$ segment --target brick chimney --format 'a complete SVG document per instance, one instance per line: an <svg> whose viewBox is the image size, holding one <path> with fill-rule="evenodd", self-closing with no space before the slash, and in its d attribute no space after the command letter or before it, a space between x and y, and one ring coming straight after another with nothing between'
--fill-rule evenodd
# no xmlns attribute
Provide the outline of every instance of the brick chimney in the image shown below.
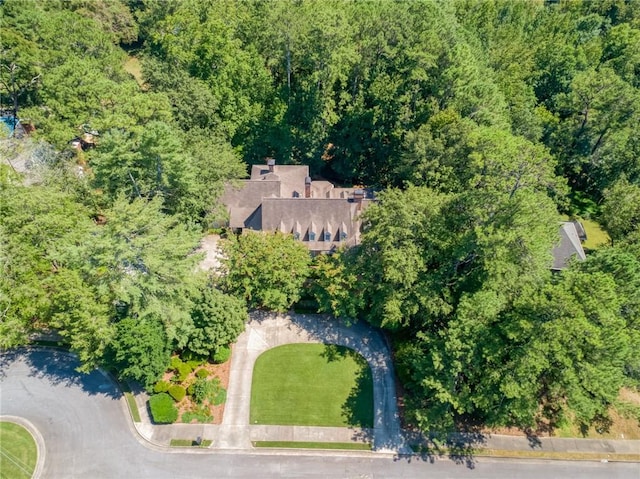
<svg viewBox="0 0 640 479"><path fill-rule="evenodd" d="M271 158L267 158L267 164L269 172L272 173L274 172L275 163L275 159Z"/></svg>
<svg viewBox="0 0 640 479"><path fill-rule="evenodd" d="M312 183L311 177L307 176L306 178L305 176L305 186L304 197L307 198L311 198L311 181Z"/></svg>

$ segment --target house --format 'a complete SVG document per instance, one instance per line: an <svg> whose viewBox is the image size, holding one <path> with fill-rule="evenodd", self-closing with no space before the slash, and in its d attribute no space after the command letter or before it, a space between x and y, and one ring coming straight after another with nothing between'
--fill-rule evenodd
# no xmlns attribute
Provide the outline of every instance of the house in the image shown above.
<svg viewBox="0 0 640 479"><path fill-rule="evenodd" d="M277 231L290 234L296 239L303 242L312 253L329 252L341 246L353 246L360 243L360 215L373 201L371 192L357 188L339 188L327 181L312 181L307 165L277 165L274 159L268 159L265 165L252 165L250 179L227 185L221 201L227 209L229 221L228 226L238 233L245 230L268 231Z"/></svg>
<svg viewBox="0 0 640 479"><path fill-rule="evenodd" d="M560 224L560 242L554 247L552 252L554 261L552 271L559 271L567 268L570 260L574 258L581 261L587 259L581 243L586 239L586 234L582 225L576 221L567 221Z"/></svg>

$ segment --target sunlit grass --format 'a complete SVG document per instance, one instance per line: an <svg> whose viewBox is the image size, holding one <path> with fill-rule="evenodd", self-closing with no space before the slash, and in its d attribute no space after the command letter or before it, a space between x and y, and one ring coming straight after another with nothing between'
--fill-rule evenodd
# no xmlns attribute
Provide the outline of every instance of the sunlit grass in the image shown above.
<svg viewBox="0 0 640 479"><path fill-rule="evenodd" d="M34 471L37 459L37 447L34 439L28 431L23 427L17 424L10 422L0 422L0 478L9 478L14 479L31 478Z"/></svg>
<svg viewBox="0 0 640 479"><path fill-rule="evenodd" d="M342 427L346 426L371 427L373 422L373 385L369 367L362 357L347 348L317 344L291 344L269 350L262 354L255 363L252 388L250 420L252 424L298 425Z"/></svg>

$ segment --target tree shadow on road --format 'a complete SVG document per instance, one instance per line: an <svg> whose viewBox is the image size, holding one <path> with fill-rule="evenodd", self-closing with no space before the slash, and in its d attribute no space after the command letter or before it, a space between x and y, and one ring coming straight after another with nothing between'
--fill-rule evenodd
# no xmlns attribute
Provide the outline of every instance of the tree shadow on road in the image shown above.
<svg viewBox="0 0 640 479"><path fill-rule="evenodd" d="M0 357L0 378L4 377L11 365L17 361L22 361L29 367L29 376L43 379L54 385L60 385L68 387L78 387L90 395L100 395L118 399L122 394L114 380L108 375L96 370L89 373L82 373L76 369L81 365L76 356L67 351L50 348L37 348L32 347L18 349L3 353Z"/></svg>
<svg viewBox="0 0 640 479"><path fill-rule="evenodd" d="M437 460L446 459L450 460L459 465L463 465L470 469L474 469L476 464L475 450L482 447L486 442L486 436L478 432L468 432L466 433L452 433L444 435L439 434L427 435L420 433L415 433L407 438L414 451L414 455L399 455L393 460L421 460L433 463Z"/></svg>

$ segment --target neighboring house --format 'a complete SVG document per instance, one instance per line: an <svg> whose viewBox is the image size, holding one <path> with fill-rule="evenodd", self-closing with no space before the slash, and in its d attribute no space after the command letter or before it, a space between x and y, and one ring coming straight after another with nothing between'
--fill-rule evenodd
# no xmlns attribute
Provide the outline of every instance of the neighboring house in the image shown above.
<svg viewBox="0 0 640 479"><path fill-rule="evenodd" d="M569 261L573 258L582 261L586 260L586 256L581 243L586 240L586 234L582 224L576 221L561 222L560 231L560 242L554 248L552 252L554 260L552 270L559 271L568 267Z"/></svg>
<svg viewBox="0 0 640 479"><path fill-rule="evenodd" d="M275 160L268 159L266 165L253 165L250 179L227 185L221 200L228 210L230 228L237 232L245 230L279 231L293 235L295 239L302 241L310 251L316 253L332 251L340 246L353 246L360 243L360 215L373 201L371 193L363 189L351 188L338 188L328 181L311 181L308 166L292 165L276 165Z"/></svg>

